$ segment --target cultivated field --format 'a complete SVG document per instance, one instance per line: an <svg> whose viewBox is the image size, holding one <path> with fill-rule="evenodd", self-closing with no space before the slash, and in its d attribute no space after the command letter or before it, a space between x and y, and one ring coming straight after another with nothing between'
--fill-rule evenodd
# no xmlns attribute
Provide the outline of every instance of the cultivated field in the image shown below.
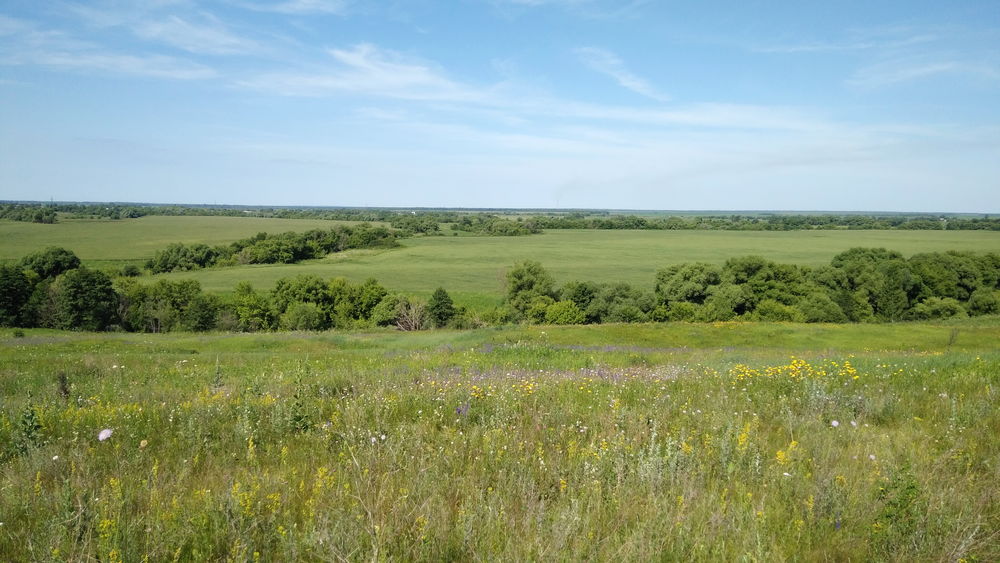
<svg viewBox="0 0 1000 563"><path fill-rule="evenodd" d="M56 224L38 224L0 220L0 260L13 260L50 245L70 249L87 264L94 267L132 263L139 265L172 242L215 244L225 244L263 232L305 231L311 229L328 229L337 224L349 224L353 222L317 220L240 217L176 216L149 216L135 219L113 220L81 219L62 219Z"/></svg>
<svg viewBox="0 0 1000 563"><path fill-rule="evenodd" d="M256 288L269 289L280 278L305 273L327 278L342 276L356 282L373 276L390 289L425 297L442 285L462 303L495 303L502 297L506 270L517 262L529 259L540 261L560 284L574 279L602 282L626 281L638 287L652 288L656 270L671 264L698 261L720 263L734 257L757 253L775 261L818 266L826 263L838 253L856 246L887 247L908 256L920 252L959 250L1000 252L1000 233L973 231L832 231L803 232L649 231L582 231L568 230L521 237L427 237L401 240L402 248L376 251L350 251L321 260L292 265L258 265L167 274L168 279L192 278L199 280L206 291L227 293L240 281L250 281Z"/></svg>
<svg viewBox="0 0 1000 563"><path fill-rule="evenodd" d="M282 277L309 273L324 278L342 277L359 282L373 276L390 289L426 298L438 286L444 286L461 304L494 305L503 295L504 273L513 264L526 259L539 260L560 284L574 279L601 282L625 281L639 287L652 287L655 271L672 263L702 261L720 264L731 257L755 254L780 262L816 266L828 263L833 256L854 246L885 247L909 256L916 253L955 250L1000 253L1000 231L799 231L785 232L560 230L524 237L491 237L451 236L446 228L447 236L404 239L400 249L347 251L324 259L289 265L254 265L167 274L156 277L198 280L207 292L229 293L239 281L248 281L260 289L269 289ZM49 245L62 246L75 252L86 264L97 267L141 263L172 242L224 244L263 231L272 233L332 228L334 221L227 217L150 217L115 221L65 221L51 226L0 221L0 260L13 260Z"/></svg>
<svg viewBox="0 0 1000 563"><path fill-rule="evenodd" d="M0 560L152 560L655 560L997 560L1000 556L1000 491L995 487L1000 458L1000 330L994 318L956 323L891 325L689 324L525 328L471 331L169 335L63 333L37 330L0 335Z"/></svg>

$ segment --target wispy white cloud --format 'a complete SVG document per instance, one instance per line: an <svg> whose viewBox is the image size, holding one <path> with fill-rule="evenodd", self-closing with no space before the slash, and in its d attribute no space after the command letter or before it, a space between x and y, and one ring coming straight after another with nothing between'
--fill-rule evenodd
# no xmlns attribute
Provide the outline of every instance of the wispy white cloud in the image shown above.
<svg viewBox="0 0 1000 563"><path fill-rule="evenodd" d="M104 48L98 45L81 40L59 31L42 29L31 23L0 15L0 64L13 65L37 65L79 71L94 71L181 80L188 80L209 78L217 75L213 69L202 64L164 55L124 53Z"/></svg>
<svg viewBox="0 0 1000 563"><path fill-rule="evenodd" d="M650 0L492 0L492 4L498 8L533 9L548 7L561 8L571 13L585 18L604 19L613 19L634 17L640 8Z"/></svg>
<svg viewBox="0 0 1000 563"><path fill-rule="evenodd" d="M293 72L265 73L238 83L242 86L284 95L301 96L321 96L341 93L360 94L410 100L427 100L472 101L481 95L477 91L450 79L440 70L425 62L406 57L394 51L383 49L371 44L363 43L347 49L332 49L327 52L334 64L320 66Z"/></svg>
<svg viewBox="0 0 1000 563"><path fill-rule="evenodd" d="M158 2L138 2L104 1L85 5L77 4L67 4L67 12L75 16L88 27L104 30L114 28L122 29L142 40L153 42L199 55L220 55L247 54L261 51L261 46L254 40L241 36L219 19L210 13L193 9L185 3L174 0L162 0Z"/></svg>
<svg viewBox="0 0 1000 563"><path fill-rule="evenodd" d="M352 4L351 0L286 0L277 2L240 2L239 5L245 8L258 11L294 15L324 14L339 15L346 13Z"/></svg>
<svg viewBox="0 0 1000 563"><path fill-rule="evenodd" d="M929 43L939 39L938 35L933 33L894 28L886 30L856 32L841 40L804 42L774 43L753 46L750 50L763 53L815 53L884 50L894 50Z"/></svg>
<svg viewBox="0 0 1000 563"><path fill-rule="evenodd" d="M136 23L132 29L136 35L144 39L156 41L196 54L228 54L247 53L258 50L259 46L254 42L239 36L226 29L224 25L212 16L203 16L204 23L196 23L175 15L151 18Z"/></svg>
<svg viewBox="0 0 1000 563"><path fill-rule="evenodd" d="M848 81L849 85L861 87L881 87L909 81L925 79L941 75L966 76L991 81L1000 81L1000 66L986 63L961 60L915 59L898 59L883 61L860 68Z"/></svg>
<svg viewBox="0 0 1000 563"><path fill-rule="evenodd" d="M595 70L611 77L622 87L644 96L660 101L667 101L668 97L658 92L648 82L629 71L622 60L615 54L604 49L592 47L583 47L576 49L576 53L586 65Z"/></svg>

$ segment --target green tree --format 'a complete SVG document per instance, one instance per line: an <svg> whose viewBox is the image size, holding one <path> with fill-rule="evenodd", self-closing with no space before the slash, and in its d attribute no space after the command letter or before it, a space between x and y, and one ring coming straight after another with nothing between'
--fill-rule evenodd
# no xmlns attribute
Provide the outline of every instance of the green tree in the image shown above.
<svg viewBox="0 0 1000 563"><path fill-rule="evenodd" d="M583 310L573 301L567 299L552 304L546 309L545 316L545 322L549 324L560 325L583 324L586 320L586 316Z"/></svg>
<svg viewBox="0 0 1000 563"><path fill-rule="evenodd" d="M284 313L280 316L280 324L283 329L290 330L320 330L326 325L327 321L325 313L316 303L308 302L296 302L289 305Z"/></svg>
<svg viewBox="0 0 1000 563"><path fill-rule="evenodd" d="M956 317L966 317L967 313L958 300L951 298L930 297L914 306L909 316L915 320L923 320L940 319Z"/></svg>
<svg viewBox="0 0 1000 563"><path fill-rule="evenodd" d="M111 279L103 272L82 267L65 272L55 279L49 288L54 306L53 328L97 331L106 329L114 322L117 308L117 298Z"/></svg>
<svg viewBox="0 0 1000 563"><path fill-rule="evenodd" d="M21 326L25 321L26 306L31 295L32 288L30 281L21 268L13 265L0 264L0 326Z"/></svg>
<svg viewBox="0 0 1000 563"><path fill-rule="evenodd" d="M446 326L451 319L455 316L456 312L453 301L447 292L442 287L438 287L427 302L427 314L432 324L436 327L441 327Z"/></svg>
<svg viewBox="0 0 1000 563"><path fill-rule="evenodd" d="M540 297L546 297L555 301L557 295L554 289L554 281L552 277L539 262L528 260L517 264L507 273L507 300L511 307L522 315L526 315L533 302Z"/></svg>
<svg viewBox="0 0 1000 563"><path fill-rule="evenodd" d="M49 247L28 255L21 260L21 266L36 273L40 279L52 279L67 271L78 268L81 264L80 260L72 251L59 247Z"/></svg>
<svg viewBox="0 0 1000 563"><path fill-rule="evenodd" d="M968 302L967 307L969 313L973 315L978 315L995 314L1000 313L1000 298L998 298L997 291L990 288L980 288L973 292Z"/></svg>
<svg viewBox="0 0 1000 563"><path fill-rule="evenodd" d="M656 275L655 294L659 303L665 305L675 302L688 302L698 304L703 304L710 294L711 287L721 284L722 269L717 266L705 263L691 263L671 266L658 271Z"/></svg>
<svg viewBox="0 0 1000 563"><path fill-rule="evenodd" d="M269 299L265 296L257 293L248 282L239 282L235 288L233 303L239 329L245 331L258 331L272 329L275 323L275 316Z"/></svg>

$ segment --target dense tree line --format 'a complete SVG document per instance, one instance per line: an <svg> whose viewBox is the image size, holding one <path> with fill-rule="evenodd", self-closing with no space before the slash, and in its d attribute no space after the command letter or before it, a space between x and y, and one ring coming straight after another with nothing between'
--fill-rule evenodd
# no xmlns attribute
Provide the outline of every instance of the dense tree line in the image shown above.
<svg viewBox="0 0 1000 563"><path fill-rule="evenodd" d="M327 280L309 274L283 278L269 291L258 291L247 283L240 283L228 298L204 293L196 280L159 280L150 284L124 275L113 277L102 271L86 268L71 251L52 247L27 256L17 263L0 265L0 326L39 327L81 330L121 330L142 332L223 330L242 331L301 330L386 326L409 330L449 326L459 328L520 322L559 324L666 321L712 321L883 322L936 319L1000 313L1000 255L963 252L925 253L904 258L900 253L883 249L855 248L834 256L829 265L813 268L778 263L755 256L733 258L721 265L695 262L674 265L658 270L652 288L633 287L629 284L571 281L559 287L539 262L520 262L508 271L505 304L485 313L476 314L455 305L445 288L438 288L426 303L390 291L373 279L357 284L340 278Z"/></svg>
<svg viewBox="0 0 1000 563"><path fill-rule="evenodd" d="M731 214L691 214L673 215L654 213L644 216L633 214L616 214L609 211L493 210L404 209L400 208L338 208L131 204L117 203L0 203L0 219L51 223L57 220L57 212L76 217L118 219L135 218L150 215L181 216L217 216L314 219L389 223L392 227L408 234L440 234L440 224L450 224L454 230L489 236L514 236L537 233L545 229L700 230L734 230L779 231L818 229L883 230L1000 230L1000 217L985 215L981 217L950 214L803 214L761 213L749 215Z"/></svg>
<svg viewBox="0 0 1000 563"><path fill-rule="evenodd" d="M338 226L328 230L315 229L301 233L289 232L272 235L263 232L249 238L239 240L227 245L208 246L200 243L190 244L174 243L162 250L156 252L152 258L146 262L146 268L153 273L181 271L225 265L293 263L351 249L370 248L390 248L398 245L397 235L387 228L363 224L355 226Z"/></svg>
<svg viewBox="0 0 1000 563"><path fill-rule="evenodd" d="M56 210L50 207L35 205L13 204L4 204L0 206L0 219L5 219L15 221L49 224L55 223L57 220Z"/></svg>
<svg viewBox="0 0 1000 563"><path fill-rule="evenodd" d="M372 278L358 285L339 278L326 280L308 274L280 279L270 292L259 292L246 282L238 284L232 296L225 298L204 292L196 280L159 280L150 284L125 275L113 278L103 271L86 268L72 252L59 248L48 248L26 257L17 263L0 265L0 326L35 327L97 331L113 329L140 332L227 330L241 331L294 330L322 330L336 328L395 326L408 330L446 326L464 310L455 307L448 293L439 288L426 304L388 290Z"/></svg>
<svg viewBox="0 0 1000 563"><path fill-rule="evenodd" d="M775 214L714 216L707 215L648 217L633 215L594 215L575 213L566 215L553 216L541 215L533 217L527 221L530 227L541 229L661 230L725 230L748 231L783 231L825 229L870 230L1000 230L1000 217L964 217L921 215L834 215L830 214L802 215Z"/></svg>
<svg viewBox="0 0 1000 563"><path fill-rule="evenodd" d="M881 322L930 319L1000 313L1000 255L956 252L918 254L906 259L900 253L883 249L855 248L837 255L827 267L811 268L774 262L755 256L732 258L721 266L705 263L683 263L658 270L652 292L623 283L599 284L583 281L572 281L557 289L552 278L537 261L520 263L508 272L506 308L502 316L509 320L527 320L540 323L563 324L651 321L710 321L747 320L814 322Z"/></svg>

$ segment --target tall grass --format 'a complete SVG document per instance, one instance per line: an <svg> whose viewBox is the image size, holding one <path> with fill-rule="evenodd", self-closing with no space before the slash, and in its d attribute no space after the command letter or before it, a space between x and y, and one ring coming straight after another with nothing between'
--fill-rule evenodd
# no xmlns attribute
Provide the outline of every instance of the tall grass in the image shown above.
<svg viewBox="0 0 1000 563"><path fill-rule="evenodd" d="M1000 354L987 342L956 347L842 349L770 346L743 348L726 327L706 326L684 338L661 326L625 334L622 327L598 327L609 347L591 347L602 335L555 328L424 334L152 335L80 335L37 331L0 340L3 413L0 423L0 560L201 560L699 559L997 560L1000 556L1000 497L995 484L1000 452ZM658 334L677 349L626 346L633 337L645 346ZM97 438L105 427L114 432L106 442Z"/></svg>

